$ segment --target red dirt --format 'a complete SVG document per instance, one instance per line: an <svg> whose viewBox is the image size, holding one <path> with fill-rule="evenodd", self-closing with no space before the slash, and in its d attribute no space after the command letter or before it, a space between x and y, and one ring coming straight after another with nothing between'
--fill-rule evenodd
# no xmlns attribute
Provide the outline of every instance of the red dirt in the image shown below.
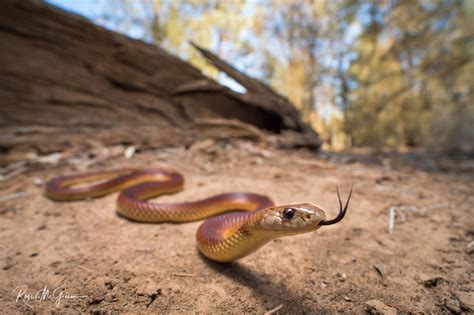
<svg viewBox="0 0 474 315"><path fill-rule="evenodd" d="M466 252L474 236L473 220L474 184L472 172L459 172L459 165L451 162L448 167L433 167L427 171L427 161L401 159L396 156L316 154L302 150L280 151L245 142L201 142L190 148L167 149L137 153L129 160L117 157L92 165L90 169L104 169L128 166L173 168L183 173L187 181L185 190L175 195L157 198L164 201L192 200L227 191L249 191L269 195L278 204L305 202L320 204L331 216L337 213L336 184L340 189L343 200L353 183L354 191L347 217L340 223L313 233L276 240L255 253L232 264L212 263L200 256L196 249L194 235L199 223L177 224L140 224L127 221L115 214L116 193L100 199L61 203L48 200L35 185L35 180L77 172L77 168L69 164L35 167L1 184L1 196L20 191L32 191L31 195L0 203L0 244L2 251L0 277L0 313L29 311L40 312L168 312L264 312L280 306L279 312L332 313L358 313L372 309L369 305L403 313L423 312L428 313L473 312L473 255ZM419 207L436 206L424 213L405 212L406 222L396 221L392 236L387 233L389 207L401 205ZM80 297L34 299L34 295L46 286L51 291L56 288ZM375 265L386 267L386 286ZM23 287L31 300L19 294Z"/></svg>

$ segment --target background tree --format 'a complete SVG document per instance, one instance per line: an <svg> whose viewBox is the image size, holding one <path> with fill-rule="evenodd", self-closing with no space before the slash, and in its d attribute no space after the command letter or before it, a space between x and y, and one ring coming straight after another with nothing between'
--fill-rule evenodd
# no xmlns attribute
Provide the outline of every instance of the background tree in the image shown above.
<svg viewBox="0 0 474 315"><path fill-rule="evenodd" d="M422 146L449 151L474 151L472 141L474 137L473 64L473 28L467 17L474 12L472 1L458 0L433 0L419 1L397 0L373 1L273 1L265 0L258 2L239 0L229 1L207 0L144 0L140 1L104 0L102 22L118 29L142 30L141 37L163 46L199 67L206 74L237 90L242 88L205 62L188 43L190 39L215 52L241 70L264 81L293 102L304 116L332 145L381 147Z"/></svg>
<svg viewBox="0 0 474 315"><path fill-rule="evenodd" d="M375 1L370 4L359 5L360 14L365 15L364 28L355 45L357 57L350 66L349 73L355 78L356 84L351 90L352 101L349 110L353 118L351 124L356 127L353 134L357 145L405 145L414 146L424 144L439 147L440 143L447 150L461 149L473 150L466 140L474 136L472 129L463 127L464 122L473 121L472 98L472 47L472 33L467 26L468 3L461 1L389 1L383 2Z"/></svg>

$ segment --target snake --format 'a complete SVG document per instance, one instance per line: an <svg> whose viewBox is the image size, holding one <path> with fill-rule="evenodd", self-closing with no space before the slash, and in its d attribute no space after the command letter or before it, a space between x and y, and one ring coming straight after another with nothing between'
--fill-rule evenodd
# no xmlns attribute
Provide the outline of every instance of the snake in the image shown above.
<svg viewBox="0 0 474 315"><path fill-rule="evenodd" d="M147 201L160 195L176 193L184 188L184 177L179 172L165 169L122 168L118 169L95 171L79 174L52 178L45 184L45 195L55 201L72 201L100 197L120 190L117 200L117 211L118 215L132 221L154 223L171 222L175 223L197 221L205 219L196 232L197 247L200 253L209 259L218 262L230 262L251 254L273 239L315 231L324 226L336 224L343 219L346 213L352 193L352 187L344 207L343 207L338 189L336 189L340 207L339 212L335 218L327 220L325 212L321 207L308 203L302 203L276 206L268 196L247 192L232 192L215 195L201 200L167 203L158 203Z"/></svg>

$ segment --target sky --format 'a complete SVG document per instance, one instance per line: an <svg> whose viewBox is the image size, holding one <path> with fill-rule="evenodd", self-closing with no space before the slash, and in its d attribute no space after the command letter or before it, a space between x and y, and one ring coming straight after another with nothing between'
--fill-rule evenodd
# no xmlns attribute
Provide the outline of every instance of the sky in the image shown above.
<svg viewBox="0 0 474 315"><path fill-rule="evenodd" d="M113 22L107 22L107 20L100 18L104 13L102 10L104 1L100 0L47 0L45 1L63 9L77 14L87 18L93 22L114 31L117 31L112 23ZM145 40L143 34L144 33L143 29L136 27L131 27L124 34L130 37L137 39Z"/></svg>
<svg viewBox="0 0 474 315"><path fill-rule="evenodd" d="M119 32L130 37L144 41L151 42L150 40L147 40L145 32L142 27L133 25L125 30L117 30L112 21L102 18L101 17L105 14L102 10L105 1L101 0L47 0L45 1L63 9L87 18L94 23L102 26L113 31ZM234 80L226 75L227 74L221 72L218 76L219 83L229 88L238 93L245 93L246 89ZM242 71L245 66L242 64L232 64Z"/></svg>

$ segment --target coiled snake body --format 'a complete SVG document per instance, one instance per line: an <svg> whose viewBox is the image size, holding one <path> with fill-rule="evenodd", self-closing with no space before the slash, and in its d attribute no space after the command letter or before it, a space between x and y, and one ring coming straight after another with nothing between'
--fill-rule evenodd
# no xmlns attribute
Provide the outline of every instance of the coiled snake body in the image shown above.
<svg viewBox="0 0 474 315"><path fill-rule="evenodd" d="M51 199L61 201L78 200L93 197L99 197L121 189L117 202L117 212L122 216L133 221L146 222L184 222L195 221L207 218L199 228L196 235L198 248L203 255L214 261L223 262L232 261L252 253L270 240L285 236L299 234L317 230L320 226L334 224L340 221L346 213L352 190L344 208L338 193L340 208L338 216L331 220L326 220L325 212L319 207L306 203L281 206L275 206L271 199L265 196L246 192L236 192L218 195L197 201L173 203L154 203L145 201L158 195L177 192L183 188L184 180L182 175L174 171L155 169L122 169L116 170L93 172L77 175L54 178L47 183L45 193ZM232 210L244 210L239 212L224 213Z"/></svg>

